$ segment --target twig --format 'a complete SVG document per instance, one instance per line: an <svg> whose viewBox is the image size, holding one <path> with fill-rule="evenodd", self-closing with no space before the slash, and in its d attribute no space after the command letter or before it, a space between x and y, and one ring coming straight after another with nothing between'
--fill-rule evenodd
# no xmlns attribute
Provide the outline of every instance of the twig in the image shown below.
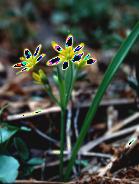
<svg viewBox="0 0 139 184"><path fill-rule="evenodd" d="M93 157L91 156L97 157L110 158L112 158L112 155L108 154L101 153L93 152L85 152L81 154L84 156L89 156Z"/></svg>
<svg viewBox="0 0 139 184"><path fill-rule="evenodd" d="M115 121L116 122L118 118L118 111L114 109L114 107L113 106L109 106L107 109L107 127L108 131L111 130L114 125Z"/></svg>
<svg viewBox="0 0 139 184"><path fill-rule="evenodd" d="M138 118L139 118L139 113L135 113L135 114L129 117L120 123L119 122L117 126L116 124L113 128L106 132L106 134L98 138L97 140L87 143L88 144L84 146L79 150L82 152L84 150L88 151L92 149L96 146L105 141L110 139L121 135L122 134L126 134L132 132L134 130L134 127L138 127L138 125L130 128L125 129L121 131L115 133L111 133L113 132L132 122L134 120ZM133 127L133 130L132 129Z"/></svg>
<svg viewBox="0 0 139 184"><path fill-rule="evenodd" d="M80 109L80 103L78 103L77 106L77 108L74 120L74 127L76 139L77 139L79 135L78 128L78 120ZM81 160L81 156L79 153L77 156L78 160ZM78 167L79 173L81 170L80 164L79 163Z"/></svg>
<svg viewBox="0 0 139 184"><path fill-rule="evenodd" d="M136 130L139 126L139 125L135 125L137 126L133 126L117 132L115 132L112 134L106 134L100 137L96 140L92 141L81 147L79 152L81 153L88 152L92 149L98 145L103 142L111 139L114 138L124 135L131 133Z"/></svg>
<svg viewBox="0 0 139 184"><path fill-rule="evenodd" d="M126 166L127 163L127 165L131 162L132 162L132 158L134 155L133 153L132 155L132 150L134 153L139 151L135 148L137 148L139 144L138 140L139 130L139 126L138 126L135 131L133 135L132 136L132 140L131 137L129 142L128 140L128 142L125 146L125 148L119 157L119 158L115 156L112 157L110 162L104 167L99 170L99 176L104 176L108 171L112 171L116 170L121 169L121 168ZM135 161L133 161L134 164L133 165L135 164ZM137 164L139 162L137 161L136 161Z"/></svg>
<svg viewBox="0 0 139 184"><path fill-rule="evenodd" d="M72 145L71 140L71 125L72 111L72 103L70 103L68 107L67 123L66 131L67 137L67 151L68 157L70 160L71 153L71 149ZM73 167L73 171L74 175L77 175L76 167Z"/></svg>
<svg viewBox="0 0 139 184"><path fill-rule="evenodd" d="M71 147L71 122L72 112L71 105L69 105L68 110L67 118L66 125L67 125L66 130L66 136L67 134L66 138L67 146L67 150L69 154L69 158L70 157Z"/></svg>
<svg viewBox="0 0 139 184"><path fill-rule="evenodd" d="M15 183L20 184L20 183L24 184L28 183L29 184L33 183L42 184L76 184L73 182L55 182L45 181L41 181L32 179L30 180L16 180Z"/></svg>
<svg viewBox="0 0 139 184"><path fill-rule="evenodd" d="M60 112L60 108L57 106L56 106L42 110L41 111L41 112L37 114L33 113L35 112L25 113L14 115L9 115L6 120L9 121L20 120L18 119L22 120L21 119L29 118L40 115L44 115L48 113L59 112ZM113 100L103 100L101 104L101 106L115 105L126 104L124 105L128 104L132 104L136 101L133 99L122 99L118 100L120 99L117 99ZM89 105L89 103L82 103L80 107L81 108L90 106ZM74 107L77 108L77 106Z"/></svg>
<svg viewBox="0 0 139 184"><path fill-rule="evenodd" d="M78 125L77 124L79 115L80 107L78 105L76 112L74 120L74 123L75 135L77 139L79 134L78 131Z"/></svg>
<svg viewBox="0 0 139 184"><path fill-rule="evenodd" d="M59 147L60 145L58 141L48 136L38 129L31 123L29 121L29 125L28 123L29 127L30 127L39 135L44 138L53 143L57 146Z"/></svg>
<svg viewBox="0 0 139 184"><path fill-rule="evenodd" d="M37 116L42 115L49 113L56 112L60 112L61 111L59 107L57 106L49 108L42 110L41 111L41 112L35 114L34 112L27 113L23 113L15 115L9 115L6 120L8 121L19 120L20 119L21 120L22 119L29 118Z"/></svg>
<svg viewBox="0 0 139 184"><path fill-rule="evenodd" d="M98 157L109 158L113 157L109 154L100 153L94 152L84 152L80 154L83 156L90 156L93 157L91 156ZM48 154L51 155L59 155L60 154L60 150L49 150L45 152ZM64 155L68 155L69 153L66 149L64 152Z"/></svg>
<svg viewBox="0 0 139 184"><path fill-rule="evenodd" d="M50 167L55 166L60 164L60 161L58 160L56 161L54 161L50 163L49 164L48 162L46 167ZM65 162L70 159L67 157L66 157L62 160Z"/></svg>
<svg viewBox="0 0 139 184"><path fill-rule="evenodd" d="M112 114L113 110L113 106L111 106L107 108L107 126L108 132L112 127L113 124L112 117L113 112Z"/></svg>
<svg viewBox="0 0 139 184"><path fill-rule="evenodd" d="M111 133L116 131L122 128L132 122L138 118L139 118L139 112L138 112L134 114L122 121L117 124L105 134L111 134Z"/></svg>
<svg viewBox="0 0 139 184"><path fill-rule="evenodd" d="M99 174L97 175L102 177L103 176L111 169L114 162L117 158L116 156L113 156L108 164L104 167L99 169L98 173Z"/></svg>

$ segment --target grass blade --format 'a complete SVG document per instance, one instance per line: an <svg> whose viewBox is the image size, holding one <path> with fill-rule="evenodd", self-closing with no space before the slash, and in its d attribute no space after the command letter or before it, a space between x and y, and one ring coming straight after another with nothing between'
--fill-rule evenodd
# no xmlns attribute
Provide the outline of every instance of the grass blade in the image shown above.
<svg viewBox="0 0 139 184"><path fill-rule="evenodd" d="M130 49L132 47L139 35L139 21L135 26L132 31L128 37L123 43L115 56L112 61L108 68L100 85L95 96L94 100L93 100L86 116L80 133L76 143L73 149L70 161L69 162L67 168L65 172L65 179L66 181L69 177L74 163L78 152L83 142L93 118L94 118L96 112L103 96L106 90L114 76L120 66Z"/></svg>

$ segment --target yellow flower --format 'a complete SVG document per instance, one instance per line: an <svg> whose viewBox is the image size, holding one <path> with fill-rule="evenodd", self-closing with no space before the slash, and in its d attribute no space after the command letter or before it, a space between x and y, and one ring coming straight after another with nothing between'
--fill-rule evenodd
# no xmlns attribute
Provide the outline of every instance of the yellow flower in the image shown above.
<svg viewBox="0 0 139 184"><path fill-rule="evenodd" d="M47 84L48 82L48 81L47 77L42 69L40 69L38 73L34 72L33 73L32 75L35 80L36 83L39 84Z"/></svg>
<svg viewBox="0 0 139 184"><path fill-rule="evenodd" d="M84 54L82 50L84 46L84 43L79 44L79 45L74 48L73 47L73 36L71 34L67 37L65 45L65 48L63 48L60 46L54 41L52 43L52 47L60 54L57 57L50 59L47 63L48 66L56 65L60 63L63 63L63 65L62 69L64 70L68 68L69 64L69 62L74 62L72 63L80 61L81 57L82 59L83 54Z"/></svg>
<svg viewBox="0 0 139 184"><path fill-rule="evenodd" d="M29 49L25 49L24 52L24 57L20 57L21 62L18 63L13 65L14 68L21 68L22 66L22 70L17 73L20 73L24 71L28 71L33 68L36 64L42 60L42 58L47 54L44 54L44 53L40 55L40 51L42 46L40 45L42 44L38 45L36 49L35 50L34 54L32 56L32 54Z"/></svg>
<svg viewBox="0 0 139 184"><path fill-rule="evenodd" d="M79 68L81 68L86 65L94 64L94 63L98 60L93 57L92 58L89 52L87 55L82 58L81 58L80 62L77 63Z"/></svg>

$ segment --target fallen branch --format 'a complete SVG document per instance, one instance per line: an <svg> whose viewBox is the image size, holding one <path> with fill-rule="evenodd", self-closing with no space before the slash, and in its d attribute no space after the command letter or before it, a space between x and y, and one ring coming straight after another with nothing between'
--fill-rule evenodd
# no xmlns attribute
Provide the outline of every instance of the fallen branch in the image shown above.
<svg viewBox="0 0 139 184"><path fill-rule="evenodd" d="M9 121L19 120L27 118L29 118L41 115L45 115L49 113L58 112L60 112L60 108L57 106L53 106L55 107L51 107L46 109L42 109L41 112L37 113L33 112L35 111L27 113L23 113L15 115L9 115L6 120ZM127 105L125 104L131 104L135 103L135 100L133 99L122 99L118 100L120 99L116 99L114 100L104 100L102 101L101 106L117 105L123 104ZM87 107L91 104L88 103L82 103L80 108ZM78 108L78 106L76 107L75 105L75 108Z"/></svg>
<svg viewBox="0 0 139 184"><path fill-rule="evenodd" d="M135 125L137 126L133 126L117 132L115 132L111 134L106 134L93 141L91 141L85 145L81 147L79 153L81 154L85 152L88 152L95 147L101 143L109 140L115 138L131 133L135 131L139 126L139 125Z"/></svg>
<svg viewBox="0 0 139 184"><path fill-rule="evenodd" d="M41 184L76 184L73 182L53 182L45 181L41 181L32 179L30 180L16 180L15 183L18 184L27 184L25 183L30 184L34 183Z"/></svg>
<svg viewBox="0 0 139 184"><path fill-rule="evenodd" d="M6 120L9 121L19 120L27 118L29 118L33 117L47 114L55 112L60 112L60 108L57 106L49 108L42 110L40 111L42 112L37 113L33 112L35 111L27 113L23 113L15 115L9 115Z"/></svg>
<svg viewBox="0 0 139 184"><path fill-rule="evenodd" d="M113 157L109 154L100 153L94 152L85 152L81 153L81 156L90 156L99 157L109 158ZM49 150L45 152L46 154L53 155L59 155L60 154L60 150ZM69 155L69 151L65 150L64 153L64 155Z"/></svg>
<svg viewBox="0 0 139 184"><path fill-rule="evenodd" d="M134 114L122 121L118 123L109 130L106 134L110 134L122 128L132 122L138 118L139 118L139 112L138 112Z"/></svg>
<svg viewBox="0 0 139 184"><path fill-rule="evenodd" d="M49 141L53 143L57 146L60 147L60 145L58 141L48 136L41 131L37 128L31 123L29 121L28 126L33 130L39 135Z"/></svg>
<svg viewBox="0 0 139 184"><path fill-rule="evenodd" d="M139 142L138 138L139 132L139 125L138 127L133 135L132 134L132 139L129 141L128 142L125 146L124 150L122 152L119 156L114 156L111 160L106 166L102 168L98 171L99 175L99 176L103 176L109 171L111 173L115 172L116 171L125 167L134 166L139 164L139 157L138 159L139 151Z"/></svg>

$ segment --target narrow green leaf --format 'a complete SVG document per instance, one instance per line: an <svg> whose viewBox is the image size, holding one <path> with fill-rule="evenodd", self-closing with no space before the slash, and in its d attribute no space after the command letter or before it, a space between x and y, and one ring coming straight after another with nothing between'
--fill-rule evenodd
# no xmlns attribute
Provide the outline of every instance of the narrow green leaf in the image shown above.
<svg viewBox="0 0 139 184"><path fill-rule="evenodd" d="M105 92L110 83L114 76L121 64L128 52L135 42L139 35L139 21L135 26L132 31L128 37L123 43L115 56L112 61L108 68L100 85L95 96L94 100L93 100L86 116L80 133L76 143L73 149L70 161L69 162L67 168L65 172L65 180L67 180L68 179L70 174L78 152L81 146L88 131L90 124L91 124L96 112L98 107Z"/></svg>
<svg viewBox="0 0 139 184"><path fill-rule="evenodd" d="M45 160L39 157L35 157L31 159L27 162L29 165L40 165L44 163L45 161Z"/></svg>
<svg viewBox="0 0 139 184"><path fill-rule="evenodd" d="M31 128L25 127L26 126L22 126L21 125L20 130L28 132L31 131Z"/></svg>
<svg viewBox="0 0 139 184"><path fill-rule="evenodd" d="M0 144L4 143L6 141L12 137L12 136L20 129L14 126L9 125L5 123L3 123L2 125L1 123L0 132Z"/></svg>
<svg viewBox="0 0 139 184"><path fill-rule="evenodd" d="M21 138L17 137L14 139L14 143L19 155L20 156L22 160L27 160L29 157L29 152L27 146L23 140Z"/></svg>

